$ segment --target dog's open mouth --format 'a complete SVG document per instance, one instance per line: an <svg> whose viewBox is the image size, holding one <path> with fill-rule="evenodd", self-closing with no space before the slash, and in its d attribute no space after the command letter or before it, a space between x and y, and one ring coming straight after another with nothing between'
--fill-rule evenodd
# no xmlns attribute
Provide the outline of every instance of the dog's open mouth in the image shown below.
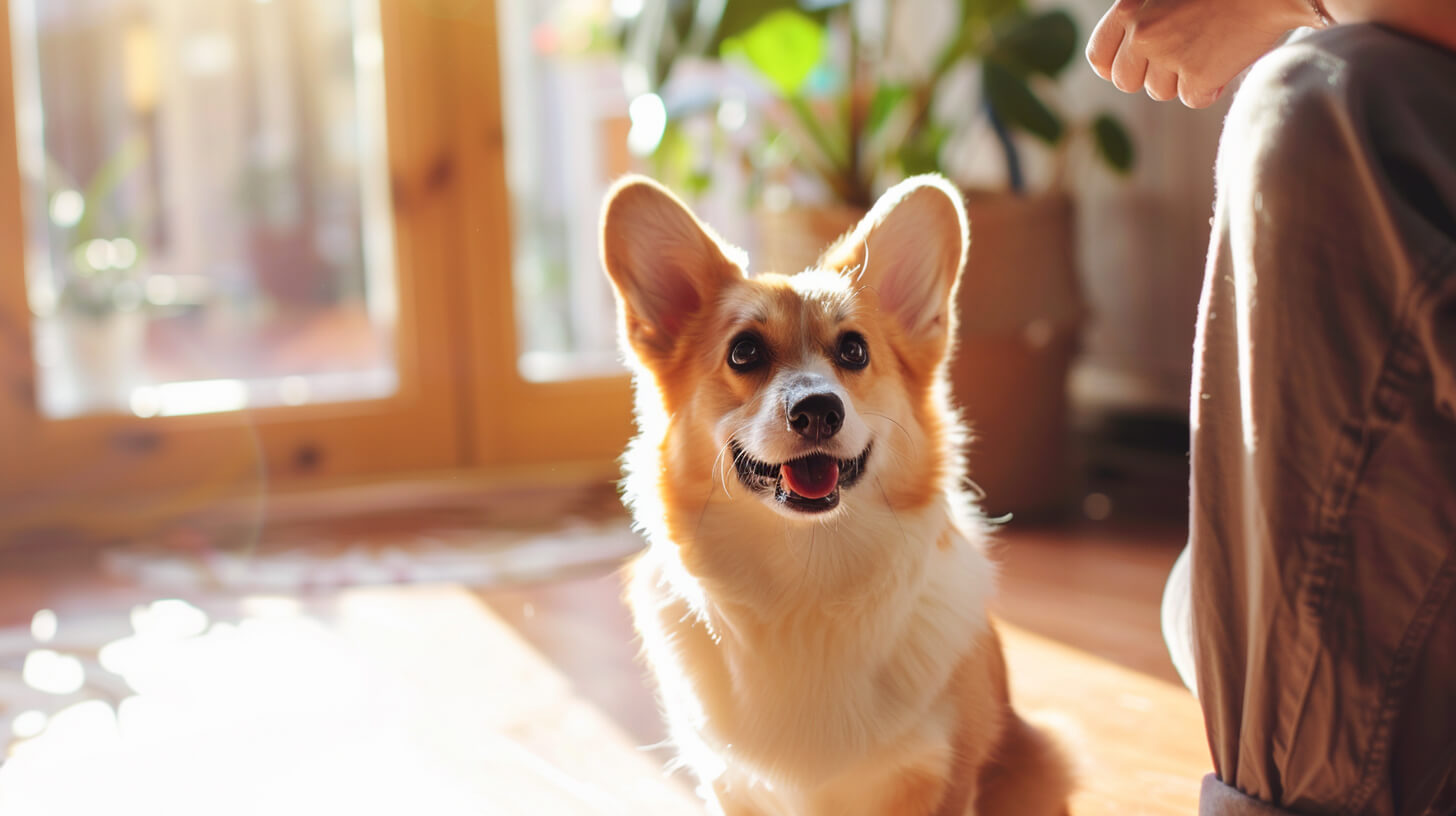
<svg viewBox="0 0 1456 816"><path fill-rule="evenodd" d="M766 493L772 489L774 500L796 511L808 513L826 512L838 506L841 491L854 485L862 477L871 449L870 444L854 459L843 460L824 454L811 454L776 465L757 460L749 456L735 441L731 445L735 470L740 481L750 489Z"/></svg>

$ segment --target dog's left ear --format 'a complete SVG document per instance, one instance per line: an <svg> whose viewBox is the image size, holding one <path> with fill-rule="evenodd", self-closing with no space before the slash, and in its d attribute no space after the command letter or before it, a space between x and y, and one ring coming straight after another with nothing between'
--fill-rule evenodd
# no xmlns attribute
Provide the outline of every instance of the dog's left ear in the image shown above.
<svg viewBox="0 0 1456 816"><path fill-rule="evenodd" d="M857 283L877 291L881 307L891 314L912 342L930 342L945 347L955 324L954 296L969 245L968 226L961 194L947 180L935 174L908 178L885 193L858 225L825 253L819 265L856 276Z"/></svg>
<svg viewBox="0 0 1456 816"><path fill-rule="evenodd" d="M626 337L639 359L651 365L669 358L690 321L701 309L710 304L730 281L743 278L741 263L729 259L739 251L721 242L676 196L655 181L641 176L630 176L617 183L606 195L601 218L601 249L603 265L617 293Z"/></svg>

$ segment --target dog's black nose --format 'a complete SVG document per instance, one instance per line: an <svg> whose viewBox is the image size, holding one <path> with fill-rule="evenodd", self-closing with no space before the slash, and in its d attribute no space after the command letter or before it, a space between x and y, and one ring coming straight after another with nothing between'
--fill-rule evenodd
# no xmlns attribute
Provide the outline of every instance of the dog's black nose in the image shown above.
<svg viewBox="0 0 1456 816"><path fill-rule="evenodd" d="M788 424L790 429L811 442L821 442L830 438L836 434L842 425L844 417L844 407L840 398L832 393L818 393L805 397L793 405L788 412Z"/></svg>

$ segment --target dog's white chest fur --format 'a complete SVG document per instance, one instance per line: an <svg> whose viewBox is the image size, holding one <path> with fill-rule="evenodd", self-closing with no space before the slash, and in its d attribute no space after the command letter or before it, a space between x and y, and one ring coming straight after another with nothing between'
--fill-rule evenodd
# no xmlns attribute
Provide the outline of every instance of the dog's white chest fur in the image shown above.
<svg viewBox="0 0 1456 816"><path fill-rule="evenodd" d="M631 598L647 656L656 668L673 735L684 760L702 779L754 788L754 798L774 800L798 812L796 798L832 783L841 787L862 767L876 767L879 754L908 758L951 750L943 695L953 671L986 626L985 606L992 592L993 572L979 545L962 537L945 506L932 506L911 515L872 511L836 524L789 529L768 517L725 523L711 504L704 514L705 539L692 542L697 552L731 554L739 570L710 569L711 586L687 573L672 542L654 542L635 574Z"/></svg>

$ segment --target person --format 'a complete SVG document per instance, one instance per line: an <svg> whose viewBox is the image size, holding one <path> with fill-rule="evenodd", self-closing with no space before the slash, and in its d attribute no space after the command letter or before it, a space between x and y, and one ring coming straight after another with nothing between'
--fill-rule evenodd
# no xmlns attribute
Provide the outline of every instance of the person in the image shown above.
<svg viewBox="0 0 1456 816"><path fill-rule="evenodd" d="M1217 186L1211 242L1198 317L1191 419L1190 540L1166 589L1164 614L1170 649L1202 705L1214 769L1201 789L1201 814L1354 814L1428 816L1456 815L1456 0L1124 0L1112 6L1089 39L1088 58L1096 71L1122 89L1199 107L1213 103L1248 69L1229 108L1214 170Z"/></svg>

